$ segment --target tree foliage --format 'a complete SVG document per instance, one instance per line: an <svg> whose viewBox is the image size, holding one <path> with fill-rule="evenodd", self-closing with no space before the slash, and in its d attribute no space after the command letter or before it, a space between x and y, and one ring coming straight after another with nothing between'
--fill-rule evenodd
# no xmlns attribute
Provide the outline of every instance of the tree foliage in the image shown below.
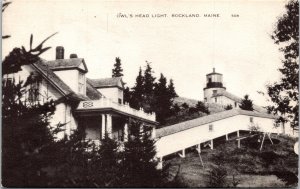
<svg viewBox="0 0 300 189"><path fill-rule="evenodd" d="M116 57L115 61L116 61L114 65L114 68L112 70L112 77L122 77L123 75L123 70L121 66L121 59L118 57Z"/></svg>
<svg viewBox="0 0 300 189"><path fill-rule="evenodd" d="M200 101L198 101L196 105L197 112L198 111L199 111L203 112L207 114L211 114L210 113L207 106L202 102Z"/></svg>
<svg viewBox="0 0 300 189"><path fill-rule="evenodd" d="M155 112L157 116L157 121L164 125L166 119L174 113L172 110L172 103L173 99L177 96L175 89L173 80L171 78L168 85L167 83L167 79L162 73L160 77L157 82L153 75L153 71L150 62L145 62L147 63L146 68L144 71L140 68L135 84L131 91L126 89L126 96L131 107L137 109L143 108L146 113Z"/></svg>
<svg viewBox="0 0 300 189"><path fill-rule="evenodd" d="M161 74L160 79L159 77L158 83L155 84L155 88L154 92L156 100L156 106L155 110L157 117L157 121L163 124L165 123L165 119L171 115L172 97L170 96L170 92L168 87L167 86L167 81L163 74Z"/></svg>
<svg viewBox="0 0 300 189"><path fill-rule="evenodd" d="M233 109L232 105L230 104L229 104L225 106L225 110L229 110Z"/></svg>
<svg viewBox="0 0 300 189"><path fill-rule="evenodd" d="M170 98L173 98L178 97L177 92L176 94L175 87L173 81L173 79L170 79L169 81L168 90Z"/></svg>
<svg viewBox="0 0 300 189"><path fill-rule="evenodd" d="M144 94L144 87L143 89L144 81L144 76L143 76L141 67L140 67L138 75L136 78L136 82L134 87L132 89L131 95L132 94L131 98L129 102L131 107L136 108L134 109L139 109L143 106L142 105Z"/></svg>
<svg viewBox="0 0 300 189"><path fill-rule="evenodd" d="M278 69L281 75L280 81L274 83L267 86L267 91L273 104L268 107L269 111L276 114L279 114L280 118L276 121L284 123L289 121L292 127L298 127L298 109L299 103L298 99L299 91L298 84L299 86L299 41L299 2L296 0L292 0L287 3L286 8L286 12L283 16L279 18L276 24L276 27L273 33L272 38L276 44L280 45L280 51L284 54L284 58L282 61L282 67Z"/></svg>
<svg viewBox="0 0 300 189"><path fill-rule="evenodd" d="M49 121L55 110L56 101L50 100L42 104L35 102L30 102L25 96L29 89L30 83L35 82L33 78L29 77L25 82L15 80L15 77L7 81L3 75L4 79L2 85L2 122L2 140L3 179L3 184L10 187L41 186L45 178L45 172L41 169L50 165L55 143L55 134L61 131L62 124L52 127L49 126ZM3 70L2 75L11 74L20 71L22 66L35 63L39 59L39 55L48 50L50 47L43 48L43 43L53 35L47 38L40 44L36 48L32 48L33 37L31 34L30 43L30 50L26 51L24 47L20 48L16 48L3 60L2 65Z"/></svg>
<svg viewBox="0 0 300 189"><path fill-rule="evenodd" d="M249 95L245 95L244 98L243 100L242 98L241 104L238 106L243 110L251 111L255 110L253 108L253 103L251 99L249 99Z"/></svg>
<svg viewBox="0 0 300 189"><path fill-rule="evenodd" d="M122 183L123 183L122 187L154 187L159 185L160 181L160 172L156 169L157 163L155 159L156 152L155 148L154 141L151 137L151 128L144 126L142 126L140 122L136 121L132 121L129 127L130 131L130 135L127 142L125 144L125 148L123 154L122 171L123 169Z"/></svg>

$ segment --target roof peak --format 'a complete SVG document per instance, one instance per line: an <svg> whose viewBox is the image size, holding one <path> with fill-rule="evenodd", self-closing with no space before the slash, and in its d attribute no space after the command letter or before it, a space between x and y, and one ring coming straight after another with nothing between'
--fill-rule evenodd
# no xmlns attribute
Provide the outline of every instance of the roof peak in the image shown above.
<svg viewBox="0 0 300 189"><path fill-rule="evenodd" d="M122 80L122 77L112 77L108 78L104 78L94 79L90 79L88 78L92 84L94 86L92 87L99 88L116 87L124 88L124 84Z"/></svg>
<svg viewBox="0 0 300 189"><path fill-rule="evenodd" d="M59 59L47 61L45 61L45 63L50 69L55 70L71 69L72 68L78 69L84 72L88 72L88 71L87 67L83 58L71 58L69 59ZM83 63L83 69L81 66Z"/></svg>

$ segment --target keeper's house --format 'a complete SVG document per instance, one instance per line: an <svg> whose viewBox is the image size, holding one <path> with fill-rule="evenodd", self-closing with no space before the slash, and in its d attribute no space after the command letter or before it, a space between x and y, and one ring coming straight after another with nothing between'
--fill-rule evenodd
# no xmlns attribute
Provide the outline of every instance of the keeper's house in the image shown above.
<svg viewBox="0 0 300 189"><path fill-rule="evenodd" d="M5 75L3 79L8 82L14 78L21 81L25 81L29 77L36 82L28 86L25 99L29 103L43 102L50 99L57 100L56 110L51 121L51 125L62 123L66 123L64 132L57 137L69 136L76 128L81 127L85 129L87 138L99 142L104 136L106 131L111 138L121 141L127 140L128 134L128 124L132 119L139 120L145 126L149 126L153 128L158 124L155 120L155 114L148 114L141 110L136 110L123 103L123 94L124 86L122 78L88 79L86 76L88 69L83 58L78 58L76 54L71 54L69 59L64 59L64 48L60 46L56 48L56 59L52 61L41 60L35 64L23 66L21 71L15 74Z"/></svg>

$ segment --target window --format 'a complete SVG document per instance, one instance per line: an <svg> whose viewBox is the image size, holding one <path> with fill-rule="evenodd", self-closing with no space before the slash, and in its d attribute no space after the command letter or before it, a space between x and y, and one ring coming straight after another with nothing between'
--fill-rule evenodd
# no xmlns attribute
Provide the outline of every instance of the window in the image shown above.
<svg viewBox="0 0 300 189"><path fill-rule="evenodd" d="M118 98L118 103L121 104L122 104L122 99Z"/></svg>
<svg viewBox="0 0 300 189"><path fill-rule="evenodd" d="M215 98L215 102L217 103L217 98Z"/></svg>
<svg viewBox="0 0 300 189"><path fill-rule="evenodd" d="M213 130L213 125L211 123L209 126L209 131L212 132Z"/></svg>
<svg viewBox="0 0 300 189"><path fill-rule="evenodd" d="M208 78L208 82L211 83L212 82L212 78Z"/></svg>
<svg viewBox="0 0 300 189"><path fill-rule="evenodd" d="M217 90L213 90L213 94L217 94Z"/></svg>
<svg viewBox="0 0 300 189"><path fill-rule="evenodd" d="M39 92L41 80L41 77L36 73L31 73L28 79L29 79L30 83L27 87L28 91L28 100L31 104L32 103L36 102L40 100L39 98L40 96Z"/></svg>
<svg viewBox="0 0 300 189"><path fill-rule="evenodd" d="M207 102L207 98L205 96L204 101Z"/></svg>
<svg viewBox="0 0 300 189"><path fill-rule="evenodd" d="M234 103L235 107L237 107L237 102Z"/></svg>
<svg viewBox="0 0 300 189"><path fill-rule="evenodd" d="M250 117L250 123L253 123L253 117Z"/></svg>
<svg viewBox="0 0 300 189"><path fill-rule="evenodd" d="M84 94L85 92L85 77L83 73L79 73L79 82L78 87L79 87L78 91L79 93Z"/></svg>
<svg viewBox="0 0 300 189"><path fill-rule="evenodd" d="M33 103L34 102L40 101L39 100L39 82L35 82L31 84L29 89L28 92L28 101Z"/></svg>

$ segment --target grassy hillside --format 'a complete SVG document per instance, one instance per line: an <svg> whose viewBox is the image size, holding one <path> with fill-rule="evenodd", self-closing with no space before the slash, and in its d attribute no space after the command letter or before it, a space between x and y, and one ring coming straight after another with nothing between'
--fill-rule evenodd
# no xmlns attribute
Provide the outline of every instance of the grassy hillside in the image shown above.
<svg viewBox="0 0 300 189"><path fill-rule="evenodd" d="M177 109L176 113L166 119L166 123L162 125L159 126L159 128L185 121L208 115L207 114L207 112L200 111L195 108L198 102L197 100L181 97L176 97L173 101L173 105L177 105L178 111ZM223 111L225 111L223 107L218 104L210 103L206 103L204 104L208 109L209 113L212 114Z"/></svg>
<svg viewBox="0 0 300 189"><path fill-rule="evenodd" d="M165 163L167 172L171 181L173 187L177 186L188 187L293 187L297 186L298 161L298 157L294 152L293 147L297 139L292 138L285 136L272 136L274 144L272 145L269 139L265 140L262 151L259 151L260 143L258 141L258 136L242 140L241 144L241 148L237 148L237 141L233 138L237 135L234 133L231 137L230 141L225 142L225 138L219 138L214 143L215 149L212 150L207 147L202 149L201 156L205 167L203 168L196 150L193 149L187 150L186 158L181 158L176 155L167 157Z"/></svg>
<svg viewBox="0 0 300 189"><path fill-rule="evenodd" d="M176 97L175 99L174 97L173 104L178 104L180 106L185 103L191 107L195 107L198 101L198 100L182 97ZM224 111L224 109L221 105L213 103L205 103L205 104L208 108L211 114L219 112Z"/></svg>

